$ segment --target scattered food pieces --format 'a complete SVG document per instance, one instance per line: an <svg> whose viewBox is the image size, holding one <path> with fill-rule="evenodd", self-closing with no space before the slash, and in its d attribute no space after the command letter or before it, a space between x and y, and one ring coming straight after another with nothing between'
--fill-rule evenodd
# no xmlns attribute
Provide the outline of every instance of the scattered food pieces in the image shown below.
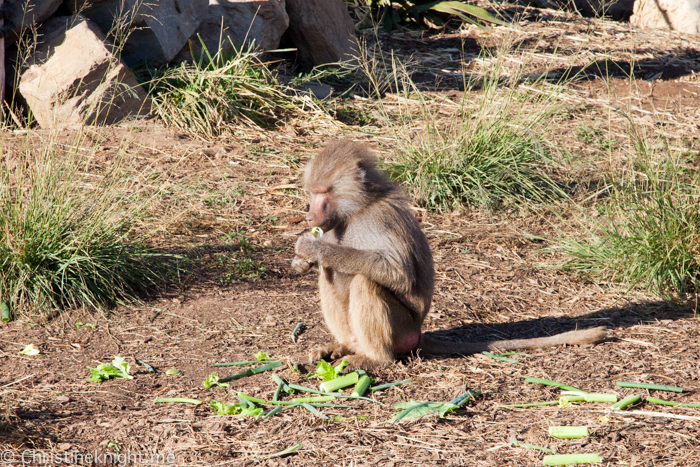
<svg viewBox="0 0 700 467"><path fill-rule="evenodd" d="M39 349L35 348L33 344L29 344L22 350L19 353L26 356L35 356L40 354L40 353Z"/></svg>
<svg viewBox="0 0 700 467"><path fill-rule="evenodd" d="M93 376L87 380L90 382L101 382L115 377L119 377L129 379L134 379L129 373L130 371L130 366L120 354L114 357L111 363L104 364L100 364L95 368L89 368Z"/></svg>

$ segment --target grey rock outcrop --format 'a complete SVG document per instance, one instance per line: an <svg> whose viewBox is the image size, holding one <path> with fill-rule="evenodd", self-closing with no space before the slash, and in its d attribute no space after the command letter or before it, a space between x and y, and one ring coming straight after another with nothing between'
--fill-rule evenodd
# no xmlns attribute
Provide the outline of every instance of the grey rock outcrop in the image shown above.
<svg viewBox="0 0 700 467"><path fill-rule="evenodd" d="M12 3L12 14L10 18L14 26L14 31L16 35L25 29L35 24L43 22L56 12L63 0L18 0ZM8 37L5 44L13 43L17 37Z"/></svg>
<svg viewBox="0 0 700 467"><path fill-rule="evenodd" d="M207 14L208 0L68 0L68 7L74 13L79 12L99 26L104 34L114 31L115 26L123 25L130 32L121 54L122 58L127 65L132 66L145 59L159 64L171 61L182 48L198 27Z"/></svg>
<svg viewBox="0 0 700 467"><path fill-rule="evenodd" d="M688 33L692 33L696 34L700 33L700 0L636 0L634 7L634 12L630 19L630 23L641 28L664 29L668 29Z"/></svg>
<svg viewBox="0 0 700 467"><path fill-rule="evenodd" d="M549 8L558 9L567 8L578 12L585 17L596 17L607 16L617 20L625 19L629 18L632 13L635 0L533 0L533 3L540 8Z"/></svg>
<svg viewBox="0 0 700 467"><path fill-rule="evenodd" d="M358 54L358 46L353 23L347 8L343 0L285 0L289 19L288 37L297 49L297 58L304 65L308 67L341 61L352 61Z"/></svg>
<svg viewBox="0 0 700 467"><path fill-rule="evenodd" d="M174 61L191 60L193 51L196 59L201 55L202 49L198 36L202 39L208 51L212 54L219 49L220 42L224 52L229 51L235 46L254 44L257 49L266 50L272 50L278 48L282 36L289 25L289 19L285 7L285 0L209 0L207 15L190 39L192 50L190 52L190 44L185 45Z"/></svg>

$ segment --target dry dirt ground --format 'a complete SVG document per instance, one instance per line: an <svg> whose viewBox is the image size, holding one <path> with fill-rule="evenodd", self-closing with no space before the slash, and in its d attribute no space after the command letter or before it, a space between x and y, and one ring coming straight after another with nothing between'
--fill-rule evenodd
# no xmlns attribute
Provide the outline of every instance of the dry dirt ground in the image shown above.
<svg viewBox="0 0 700 467"><path fill-rule="evenodd" d="M151 241L163 252L181 256L180 275L172 286L146 298L143 305L116 308L107 314L72 311L48 322L23 319L0 325L0 465L77 463L79 453L103 456L93 463L151 464L150 455L159 454L171 465L433 465L508 466L541 465L543 452L510 444L511 438L565 453L599 453L605 465L650 466L700 466L700 409L659 406L643 402L625 411L612 412L607 404L503 408L504 404L557 400L560 391L523 382L527 375L554 380L592 392L615 393L620 397L643 391L615 387L618 380L682 386L684 393L651 392L654 397L682 402L700 402L700 323L693 307L664 302L636 291L594 284L552 268L562 258L540 250L545 245L522 232L550 238L556 235L546 218L505 213L488 214L464 210L447 215L423 214L421 219L435 256L437 275L434 305L424 327L452 339L479 340L550 335L578 327L609 326L609 339L601 345L538 350L517 365L481 356L438 358L414 355L372 375L382 384L411 378L411 383L372 394L376 402L350 401L351 408L320 408L327 421L303 409L287 409L268 419L214 415L210 400L236 402L234 391L269 400L276 387L267 372L233 381L229 388L203 389L202 382L214 370L222 377L237 373L241 368L211 368L212 363L249 360L260 350L283 362L274 372L294 383L315 387L317 380L308 378L307 351L331 338L321 322L314 274L298 277L290 269L295 233L302 225L306 199L299 182L300 168L326 138L347 134L377 143L383 155L391 145L385 134L342 126L313 130L290 127L275 132L245 133L207 142L150 122L89 133L106 161L124 144L137 170L168 171L167 194L156 214L162 225ZM624 118L610 112L610 107L625 107L639 124L658 129L660 112L672 145L700 151L700 38L667 33L635 33L626 25L553 14L530 23L524 31L502 29L447 36L394 35L381 46L409 52L427 82L436 82L448 98L463 92L445 81L451 71L440 60L462 50L477 69L479 47L499 42L498 34L521 48L508 56L540 74L580 62L628 64L605 81L590 66L567 92L569 115L555 126L561 141L583 157L599 155L603 167L608 154L581 127L624 133ZM433 416L405 424L390 424L394 403L411 400L448 401L466 388L484 392L476 402L439 419ZM89 368L108 361L119 353L130 362L135 379L88 383ZM546 432L551 425L588 425L591 435L580 440L554 440ZM156 397L188 397L204 401L200 406L153 403ZM299 443L303 446L289 457L265 459L269 455ZM21 356L18 352L30 342L42 351L40 357ZM304 323L296 344L289 335L297 322ZM157 371L151 375L135 359L150 363ZM587 46L603 36L606 46ZM628 77L630 66L638 70L636 80ZM165 375L169 368L179 369L179 376ZM95 325L77 329L76 322ZM302 362L298 374L291 367Z"/></svg>

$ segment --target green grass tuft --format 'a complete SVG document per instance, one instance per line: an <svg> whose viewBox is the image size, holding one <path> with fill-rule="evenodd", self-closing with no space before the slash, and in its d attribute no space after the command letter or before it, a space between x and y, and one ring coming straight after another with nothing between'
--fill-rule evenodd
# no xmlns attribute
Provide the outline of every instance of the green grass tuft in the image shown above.
<svg viewBox="0 0 700 467"><path fill-rule="evenodd" d="M292 88L282 84L275 75L260 59L261 52L256 51L252 43L244 48L234 48L231 53L223 53L224 48L212 56L202 42L203 56L192 63L184 63L174 68L166 68L149 73L147 85L152 96L155 111L166 123L191 133L212 137L222 134L232 124L243 124L264 127L273 126L299 111L304 105L309 109L318 109L309 99L296 95ZM140 70L142 75L150 70Z"/></svg>
<svg viewBox="0 0 700 467"><path fill-rule="evenodd" d="M544 134L556 106L546 98L524 96L530 105L523 105L523 96L513 89L501 88L497 80L487 80L483 92L476 103L463 101L446 124L424 111L425 130L421 132L413 132L400 140L396 158L390 169L395 179L405 184L418 204L429 209L444 212L462 205L491 209L514 203L534 205L566 195L549 175L552 162L549 146Z"/></svg>
<svg viewBox="0 0 700 467"><path fill-rule="evenodd" d="M432 125L425 134L408 144L401 145L398 149L398 160L391 168L394 178L408 186L414 198L419 204L432 210L445 211L465 204L477 207L495 208L510 201L525 200L532 202L543 202L550 194L560 191L544 171L548 158L546 147L526 128L519 129L506 124L505 115L491 118L474 121L466 119L455 128L441 129Z"/></svg>
<svg viewBox="0 0 700 467"><path fill-rule="evenodd" d="M686 299L689 295L697 293L700 285L700 187L700 174L664 149L661 154L653 154L649 145L632 134L636 153L630 175L624 180L612 180L609 185L609 197L598 204L597 209L603 215L595 218L585 214L579 218L581 225L589 224L593 226L580 229L577 237L562 240L556 248L565 252L570 257L563 265L564 269L583 273L595 278L631 286L639 285L666 299Z"/></svg>
<svg viewBox="0 0 700 467"><path fill-rule="evenodd" d="M25 147L8 156L0 167L0 300L10 304L14 315L25 313L40 313L51 314L67 307L88 307L97 308L135 300L138 293L159 282L159 277L149 259L149 249L141 243L130 241L129 237L143 193L115 167L101 176L88 177L84 170L90 160L79 152L61 151L54 141L42 143L40 148Z"/></svg>

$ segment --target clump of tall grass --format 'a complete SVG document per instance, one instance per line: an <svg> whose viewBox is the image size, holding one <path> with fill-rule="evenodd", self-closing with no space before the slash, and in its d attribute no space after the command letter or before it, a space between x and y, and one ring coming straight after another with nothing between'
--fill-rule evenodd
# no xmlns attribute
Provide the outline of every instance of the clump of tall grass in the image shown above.
<svg viewBox="0 0 700 467"><path fill-rule="evenodd" d="M395 158L390 168L396 179L406 185L417 203L431 210L446 211L462 205L491 209L511 203L537 204L565 194L547 172L552 160L546 134L547 127L556 108L555 98L528 96L517 90L517 76L505 84L498 77L499 69L498 65L492 76L486 79L475 104L464 100L450 109L454 114L447 119L429 111L428 98L415 90L412 97L421 103L422 130L415 132L415 118L410 125L404 125L399 139Z"/></svg>
<svg viewBox="0 0 700 467"><path fill-rule="evenodd" d="M564 251L569 258L563 265L564 269L579 272L599 280L642 287L666 299L685 299L699 291L700 282L700 173L686 164L681 155L673 155L667 149L656 153L650 149L657 146L640 137L633 127L631 134L635 152L631 169L625 177L610 180L607 198L599 202L597 208L603 215L580 215L581 227L575 237L561 240L555 248Z"/></svg>
<svg viewBox="0 0 700 467"><path fill-rule="evenodd" d="M273 126L306 107L316 108L308 97L296 95L292 88L283 84L261 59L261 53L255 49L252 42L242 47L232 47L232 52L225 52L225 48L219 46L219 51L212 56L202 41L202 56L192 63L183 63L179 66L155 71L147 83L152 96L155 112L163 121L186 131L210 137L220 135L232 124L244 124L265 127Z"/></svg>
<svg viewBox="0 0 700 467"><path fill-rule="evenodd" d="M79 149L64 150L63 146L52 140L42 142L36 148L26 140L20 149L11 148L0 161L0 301L10 306L14 315L39 313L50 315L67 307L84 307L97 308L136 300L139 293L159 282L159 276L153 263L149 261L149 249L136 241L132 230L137 220L138 206L145 203L144 192L135 181L126 177L116 163L102 175L86 174L92 151L83 152Z"/></svg>

